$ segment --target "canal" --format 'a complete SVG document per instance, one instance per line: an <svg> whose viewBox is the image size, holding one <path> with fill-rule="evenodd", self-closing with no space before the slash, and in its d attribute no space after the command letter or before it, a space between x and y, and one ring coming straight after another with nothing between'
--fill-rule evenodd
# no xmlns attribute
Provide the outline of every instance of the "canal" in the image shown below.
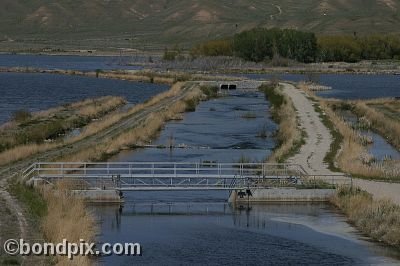
<svg viewBox="0 0 400 266"><path fill-rule="evenodd" d="M113 256L101 258L100 262L105 265L126 265L134 263L142 265L222 265L300 265L377 265L398 263L391 257L398 255L393 251L370 242L359 234L346 221L345 217L328 204L275 204L234 206L227 203L228 192L205 191L185 192L162 192L125 192L125 203L120 206L93 206L92 210L98 219L101 233L99 237L99 242L139 242L142 246L144 254L140 257L123 257ZM275 145L274 136L276 126L270 118L268 103L261 93L250 93L233 95L201 103L195 112L187 113L182 121L169 122L154 143L155 147L164 145L172 141L182 147L174 149L148 148L122 152L110 161L182 161L199 162L203 161L224 162L240 161L244 158L249 161L261 161L269 155ZM257 132L261 129L266 129L267 137L259 139ZM246 118L249 112L256 114L252 119Z"/></svg>

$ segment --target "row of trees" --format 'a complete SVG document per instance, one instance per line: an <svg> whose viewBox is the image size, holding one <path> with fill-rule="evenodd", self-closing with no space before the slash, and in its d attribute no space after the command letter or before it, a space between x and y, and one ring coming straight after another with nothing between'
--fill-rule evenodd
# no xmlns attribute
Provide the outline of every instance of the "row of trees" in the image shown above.
<svg viewBox="0 0 400 266"><path fill-rule="evenodd" d="M322 36L318 38L318 57L319 61L337 61L356 62L362 60L371 60L394 59L400 59L400 35L370 35L361 37L353 36Z"/></svg>
<svg viewBox="0 0 400 266"><path fill-rule="evenodd" d="M317 41L315 35L312 33L305 32L288 29L267 29L257 28L252 30L246 31L235 35L233 39L233 49L236 55L244 59L257 62L272 58L277 55L302 62L310 62L315 61L317 46Z"/></svg>
<svg viewBox="0 0 400 266"><path fill-rule="evenodd" d="M246 60L258 62L268 60L275 58L286 58L302 62L322 62L337 61L356 62L362 60L400 59L400 35L372 35L359 37L355 34L351 36L347 35L343 36L338 35L334 36L322 36L316 37L314 33L300 31L289 29L269 29L257 28L236 34L233 38L228 39L208 41L194 47L191 52L193 56L230 56L234 55Z"/></svg>

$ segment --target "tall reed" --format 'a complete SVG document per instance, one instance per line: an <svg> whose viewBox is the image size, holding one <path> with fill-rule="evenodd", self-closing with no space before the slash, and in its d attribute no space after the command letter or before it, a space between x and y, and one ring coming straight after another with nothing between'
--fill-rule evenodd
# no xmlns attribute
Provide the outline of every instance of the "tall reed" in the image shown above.
<svg viewBox="0 0 400 266"><path fill-rule="evenodd" d="M347 187L339 187L335 195L330 201L343 211L347 215L349 219L359 230L376 240L398 248L400 248L400 207L389 200L374 200L370 194L357 188Z"/></svg>
<svg viewBox="0 0 400 266"><path fill-rule="evenodd" d="M86 243L91 243L95 242L95 238L98 230L95 218L88 210L83 200L78 198L71 194L68 182L64 181L61 181L56 184L55 188L42 188L41 192L47 203L47 213L43 219L42 224L42 230L47 241L57 244L62 242L64 238L71 243L80 243L80 239L83 239ZM69 265L84 266L93 264L93 257L79 255L70 260L64 256L56 256L56 265Z"/></svg>

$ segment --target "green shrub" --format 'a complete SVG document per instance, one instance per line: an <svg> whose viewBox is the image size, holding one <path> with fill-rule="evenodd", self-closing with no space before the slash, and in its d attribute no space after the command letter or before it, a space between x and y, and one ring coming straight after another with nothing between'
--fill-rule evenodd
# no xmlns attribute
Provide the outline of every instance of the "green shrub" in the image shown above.
<svg viewBox="0 0 400 266"><path fill-rule="evenodd" d="M31 118L32 116L32 115L29 111L22 109L15 111L12 115L12 120L19 123L24 122Z"/></svg>

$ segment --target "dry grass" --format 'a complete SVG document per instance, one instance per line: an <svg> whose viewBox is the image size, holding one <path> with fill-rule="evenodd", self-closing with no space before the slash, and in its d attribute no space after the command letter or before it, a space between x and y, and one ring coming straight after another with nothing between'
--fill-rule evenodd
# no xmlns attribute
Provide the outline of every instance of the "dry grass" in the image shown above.
<svg viewBox="0 0 400 266"><path fill-rule="evenodd" d="M132 115L149 107L158 103L166 98L176 97L181 91L184 85L183 81L176 83L167 91L156 95L146 102L138 104L134 106L127 111L123 113L112 113L104 117L100 120L91 123L83 129L81 134L75 137L68 140L67 143L73 143L80 140L97 133L105 129L127 117Z"/></svg>
<svg viewBox="0 0 400 266"><path fill-rule="evenodd" d="M110 112L120 106L126 103L124 99L120 97L107 96L96 99L88 99L61 107L54 108L36 113L32 117L28 122L33 125L25 126L15 122L8 124L0 130L0 135L2 138L0 144L5 144L6 143L11 147L0 153L0 165L4 165L30 156L37 153L62 145L63 141L58 141L50 143L38 143L30 142L22 144L16 140L17 132L23 133L34 138L35 136L33 132L40 132L36 127L43 129L52 123L56 123L60 125L59 119L63 119L63 121L87 121L92 118L100 117L105 114ZM66 122L61 125L66 127L65 130L69 130L67 124L73 126L74 122ZM64 117L55 119L56 116Z"/></svg>
<svg viewBox="0 0 400 266"><path fill-rule="evenodd" d="M33 144L21 145L0 153L0 165L5 165L28 157L32 155L58 147L64 144L71 144L97 133L120 121L126 117L158 103L165 98L173 97L179 94L184 84L185 83L179 82L172 86L170 90L159 94L155 96L145 103L136 105L126 112L114 112L106 115L100 120L89 123L86 127L83 128L82 133L75 137L69 139L63 143L59 142L53 143ZM80 110L89 110L86 108L92 109L93 104L93 100L87 100L73 105ZM113 106L112 104L122 101L122 98L118 97L103 97L103 102L105 102L108 107ZM92 153L88 151L82 151L82 153ZM58 108L54 108L51 110L59 110ZM91 156L84 156L83 157L88 158ZM175 104L172 108L176 108ZM87 111L87 113L91 112L92 111ZM180 103L181 106L184 103Z"/></svg>
<svg viewBox="0 0 400 266"><path fill-rule="evenodd" d="M395 161L375 162L373 156L369 154L367 149L363 143L362 137L357 130L354 130L343 118L333 111L330 105L340 102L339 100L335 100L329 101L316 96L312 91L308 90L307 85L303 83L298 86L304 90L315 99L319 102L321 108L330 121L332 122L335 128L343 138L343 139L340 149L336 155L335 160L341 171L361 177L384 179L389 179L391 180L400 178L400 170L399 163Z"/></svg>
<svg viewBox="0 0 400 266"><path fill-rule="evenodd" d="M383 168L372 162L373 157L368 152L365 146L363 145L358 132L350 127L348 123L345 122L343 118L339 117L329 106L324 100L320 100L320 105L321 107L343 137L343 142L340 151L336 158L339 168L345 172L364 177L378 178L395 178L399 176L390 170Z"/></svg>
<svg viewBox="0 0 400 266"><path fill-rule="evenodd" d="M375 240L400 248L400 206L397 205L388 200L374 200L370 194L359 189L346 187L342 187L337 190L336 195L331 200L331 202L341 209L348 217L351 222L361 231Z"/></svg>
<svg viewBox="0 0 400 266"><path fill-rule="evenodd" d="M55 143L51 143L49 144L32 144L22 145L5 151L1 153L0 154L0 165L5 165L9 163L17 161L38 153L54 148L58 146L59 145Z"/></svg>
<svg viewBox="0 0 400 266"><path fill-rule="evenodd" d="M383 136L393 145L398 149L400 149L400 121L389 117L383 113L369 106L370 104L379 105L383 106L389 109L392 109L394 105L392 104L393 100L387 99L379 99L381 100L369 101L357 101L351 102L354 108L354 112L359 116L363 116L371 122L372 128L376 130Z"/></svg>
<svg viewBox="0 0 400 266"><path fill-rule="evenodd" d="M89 99L87 103L88 104L79 103L79 105L75 104L71 104L70 107L76 109L77 109L77 113L81 116L93 118L97 117L114 109L127 103L125 99L121 97L109 96L107 96L96 99Z"/></svg>
<svg viewBox="0 0 400 266"><path fill-rule="evenodd" d="M167 121L181 118L183 112L185 112L188 99L200 99L203 95L200 89L194 89L182 100L178 101L162 111L152 113L138 126L121 134L115 138L111 138L88 149L83 150L77 153L59 158L57 160L70 161L96 161L103 160L108 157L117 153L121 150L136 146L141 146L150 142L162 128Z"/></svg>
<svg viewBox="0 0 400 266"><path fill-rule="evenodd" d="M73 243L79 243L81 239L89 243L94 242L97 230L95 219L91 213L89 213L83 200L77 198L71 195L68 183L64 181L57 184L55 188L44 188L40 191L47 203L47 213L42 222L42 229L47 241L54 243L62 243L63 239L67 239L68 242ZM57 265L75 265L79 266L92 265L92 259L88 256L78 256L71 260L64 256L57 256Z"/></svg>
<svg viewBox="0 0 400 266"><path fill-rule="evenodd" d="M330 119L335 125L343 137L343 141L341 149L337 157L338 166L343 170L348 173L364 177L383 179L400 179L400 166L399 162L395 160L391 160L379 162L376 162L371 154L369 154L366 148L363 144L363 140L359 132L351 128L348 123L347 123L332 110L327 103L322 101L320 106L323 108Z"/></svg>
<svg viewBox="0 0 400 266"><path fill-rule="evenodd" d="M289 156L298 149L302 142L303 142L301 130L299 129L296 111L291 100L288 96L283 94L276 89L275 88L276 93L280 94L283 98L283 103L279 106L274 106L273 104L271 111L274 115L279 123L279 128L277 134L278 148L276 148L268 159L268 162L283 162Z"/></svg>

